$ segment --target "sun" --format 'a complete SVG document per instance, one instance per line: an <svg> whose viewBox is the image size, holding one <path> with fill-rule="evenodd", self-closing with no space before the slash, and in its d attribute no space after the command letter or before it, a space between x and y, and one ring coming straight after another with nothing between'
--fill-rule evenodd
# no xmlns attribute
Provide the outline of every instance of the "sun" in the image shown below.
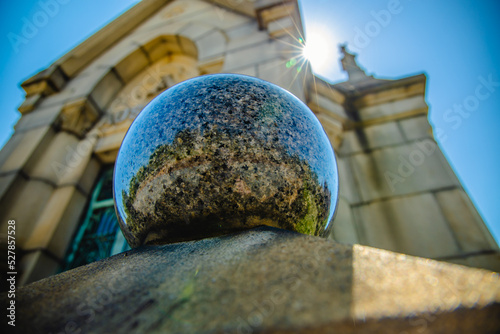
<svg viewBox="0 0 500 334"><path fill-rule="evenodd" d="M311 29L307 34L307 38L305 42L304 46L302 50L302 55L305 59L309 61L315 73L319 73L326 72L329 66L331 66L333 53L332 47L333 41L329 36L326 30L320 29Z"/></svg>

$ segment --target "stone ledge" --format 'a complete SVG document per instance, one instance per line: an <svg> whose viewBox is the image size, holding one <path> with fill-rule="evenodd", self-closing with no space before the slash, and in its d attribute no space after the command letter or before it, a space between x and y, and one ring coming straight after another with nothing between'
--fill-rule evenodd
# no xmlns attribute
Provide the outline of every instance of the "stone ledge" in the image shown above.
<svg viewBox="0 0 500 334"><path fill-rule="evenodd" d="M25 332L63 332L68 330L97 333L291 333L403 333L491 333L500 331L500 281L497 273L407 256L364 246L339 244L323 239L267 227L263 227L232 235L169 245L143 247L39 281L19 289L16 295L17 328Z"/></svg>

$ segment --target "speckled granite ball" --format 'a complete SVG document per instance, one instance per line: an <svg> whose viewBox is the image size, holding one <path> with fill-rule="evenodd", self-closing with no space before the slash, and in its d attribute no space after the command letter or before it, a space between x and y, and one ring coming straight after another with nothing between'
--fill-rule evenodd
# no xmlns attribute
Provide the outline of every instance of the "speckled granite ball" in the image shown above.
<svg viewBox="0 0 500 334"><path fill-rule="evenodd" d="M265 225L301 232L306 234L323 236L328 233L336 206L338 194L338 174L334 154L327 136L313 113L296 97L274 84L252 77L230 74L219 74L199 77L183 82L165 91L151 102L136 118L123 140L116 162L114 174L114 198L121 228L129 244L133 247L145 244L162 244L214 236Z"/></svg>

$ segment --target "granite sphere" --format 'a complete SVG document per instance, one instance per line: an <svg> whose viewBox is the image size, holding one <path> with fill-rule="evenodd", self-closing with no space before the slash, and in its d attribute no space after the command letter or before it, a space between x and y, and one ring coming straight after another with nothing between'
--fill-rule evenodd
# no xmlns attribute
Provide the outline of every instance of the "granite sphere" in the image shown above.
<svg viewBox="0 0 500 334"><path fill-rule="evenodd" d="M336 207L338 192L338 175L335 157L329 140L318 120L303 102L282 88L257 78L232 74L217 74L203 76L185 81L166 90L145 107L131 125L121 145L115 165L113 191L119 223L126 239L132 247L148 244L162 244L210 237L266 225L318 236L328 235Z"/></svg>

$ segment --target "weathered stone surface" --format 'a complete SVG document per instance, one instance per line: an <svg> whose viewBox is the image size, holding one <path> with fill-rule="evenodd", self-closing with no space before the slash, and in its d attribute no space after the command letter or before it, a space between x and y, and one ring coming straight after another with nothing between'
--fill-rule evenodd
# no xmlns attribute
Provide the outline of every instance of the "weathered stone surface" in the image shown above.
<svg viewBox="0 0 500 334"><path fill-rule="evenodd" d="M323 239L268 227L264 227L231 235L163 246L146 246L39 281L19 289L16 295L17 329L24 333L257 333L497 333L500 329L500 281L497 273L422 259L361 246L342 245Z"/></svg>
<svg viewBox="0 0 500 334"><path fill-rule="evenodd" d="M53 191L54 187L47 182L33 179L32 180L26 179L23 175L19 175L11 186L9 192L2 199L0 208L0 233L7 234L7 222L12 219L22 223L23 228L17 228L16 233L16 247L23 248L26 241L34 226L34 225L45 206Z"/></svg>
<svg viewBox="0 0 500 334"><path fill-rule="evenodd" d="M459 189L452 189L439 192L435 194L438 203L443 213L450 225L460 245L461 250L465 253L470 253L488 250L498 250L496 243L491 234L483 223L472 203L463 190Z"/></svg>
<svg viewBox="0 0 500 334"><path fill-rule="evenodd" d="M359 186L362 200L369 201L401 195L406 195L423 192L427 192L455 186L460 184L434 140L426 140L389 147L385 147L367 154L355 154L349 158L355 178Z"/></svg>
<svg viewBox="0 0 500 334"><path fill-rule="evenodd" d="M479 252L466 255L460 257L450 258L446 259L446 262L468 266L472 267L485 269L493 271L498 272L500 271L500 251L495 250L493 251L483 252Z"/></svg>
<svg viewBox="0 0 500 334"><path fill-rule="evenodd" d="M95 87L90 95L97 105L100 110L106 110L107 107L112 100L119 91L119 90L123 88L123 84L122 82L113 71L109 71L95 86Z"/></svg>
<svg viewBox="0 0 500 334"><path fill-rule="evenodd" d="M347 201L341 196L339 196L338 206L332 229L329 238L336 241L344 243L352 244L359 243L359 239L355 220L354 220L352 212L351 207Z"/></svg>
<svg viewBox="0 0 500 334"><path fill-rule="evenodd" d="M250 48L243 49L241 48L227 53L224 64L223 71L226 72L231 72L236 69L243 67L246 67L250 65L256 65L265 62L278 59L280 55L277 49L277 43L269 41L256 45L255 45Z"/></svg>
<svg viewBox="0 0 500 334"><path fill-rule="evenodd" d="M77 151L77 147L79 140L75 135L64 131L60 131L55 134L44 152L36 162L28 165L24 169L29 176L34 178L46 180L53 184L58 184L61 178L65 173L67 169L75 168L77 159L81 159ZM71 167L68 166L68 162L72 163Z"/></svg>
<svg viewBox="0 0 500 334"><path fill-rule="evenodd" d="M0 173L11 172L21 169L26 165L37 160L41 152L45 150L48 144L54 136L54 132L51 126L47 125L47 126L40 127L27 131L14 134L2 149L0 152Z"/></svg>
<svg viewBox="0 0 500 334"><path fill-rule="evenodd" d="M418 256L434 258L455 255L459 253L460 249L457 241L433 195L428 193L424 193L406 197L398 197L358 206L353 209L356 223L360 227L361 235L360 241L364 244L402 253Z"/></svg>
<svg viewBox="0 0 500 334"><path fill-rule="evenodd" d="M339 182L339 196L343 197L346 200L351 204L359 203L361 200L358 187L355 180L353 173L352 168L349 162L349 158L345 158L339 157L337 160L338 167L340 179Z"/></svg>
<svg viewBox="0 0 500 334"><path fill-rule="evenodd" d="M334 154L326 134L312 112L298 99L279 87L255 78L238 75L225 74L199 77L174 86L150 103L135 120L124 139L118 155L115 170L114 194L121 225L125 236L132 248L143 244L158 244L197 239L265 225L278 227L313 235L327 235L334 212L338 189L338 177Z"/></svg>
<svg viewBox="0 0 500 334"><path fill-rule="evenodd" d="M52 124L56 123L58 117L63 106L60 105L50 107L37 109L36 112L32 112L21 117L15 126L16 132L25 131Z"/></svg>
<svg viewBox="0 0 500 334"><path fill-rule="evenodd" d="M348 154L360 152L370 149L374 149L399 144L404 142L403 137L396 123L390 122L366 127L358 130L346 131L344 134L344 140L340 149L340 154Z"/></svg>
<svg viewBox="0 0 500 334"><path fill-rule="evenodd" d="M204 35L200 39L195 41L196 45L197 45L198 51L199 60L202 61L215 56L223 54L225 50L227 41L222 33L217 30L213 30L210 34Z"/></svg>
<svg viewBox="0 0 500 334"><path fill-rule="evenodd" d="M388 116L392 116L400 113L413 111L423 109L421 110L426 110L428 107L425 101L424 96L417 95L406 99L388 102L382 104L365 107L359 109L359 113L362 120L368 120Z"/></svg>
<svg viewBox="0 0 500 334"><path fill-rule="evenodd" d="M404 133L405 137L409 140L418 140L428 138L433 138L432 133L432 129L426 116L421 116L417 117L413 117L399 121L401 127Z"/></svg>
<svg viewBox="0 0 500 334"><path fill-rule="evenodd" d="M59 258L63 258L68 244L72 238L76 226L87 201L86 197L73 186L68 186L64 187L60 187L54 190L45 206L43 211L39 216L30 236L25 244L25 249L46 249Z"/></svg>

